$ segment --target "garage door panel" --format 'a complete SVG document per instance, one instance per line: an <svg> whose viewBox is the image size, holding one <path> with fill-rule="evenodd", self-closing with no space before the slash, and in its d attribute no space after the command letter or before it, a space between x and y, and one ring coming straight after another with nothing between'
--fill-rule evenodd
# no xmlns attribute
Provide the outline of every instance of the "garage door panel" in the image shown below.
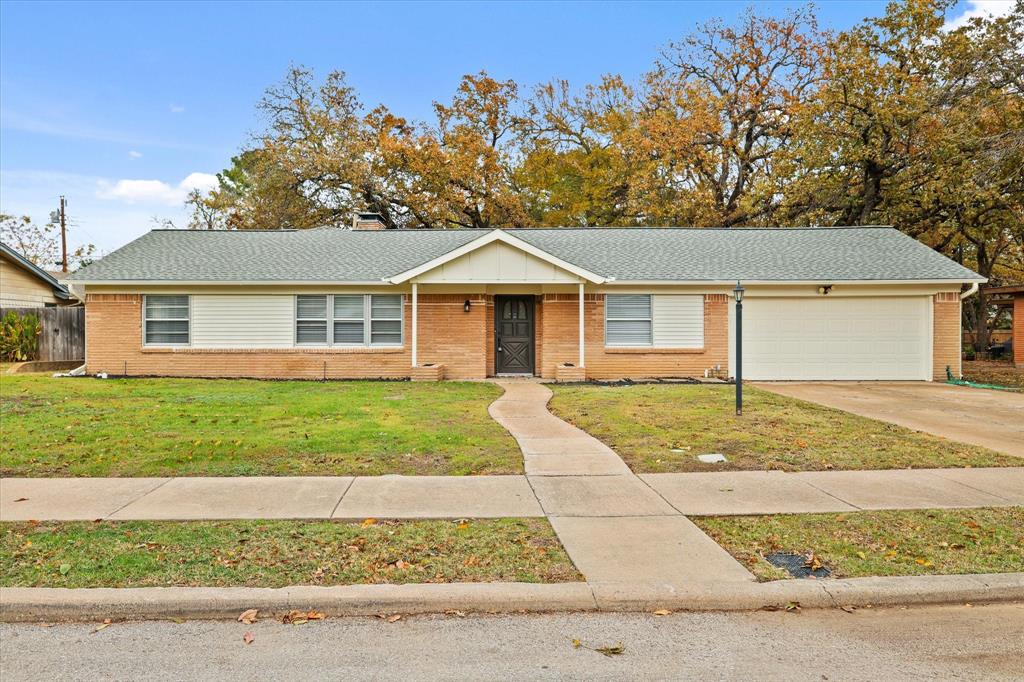
<svg viewBox="0 0 1024 682"><path fill-rule="evenodd" d="M927 379L930 354L929 307L930 299L926 297L858 298L748 298L744 305L744 376L751 379L774 380L844 380Z"/></svg>

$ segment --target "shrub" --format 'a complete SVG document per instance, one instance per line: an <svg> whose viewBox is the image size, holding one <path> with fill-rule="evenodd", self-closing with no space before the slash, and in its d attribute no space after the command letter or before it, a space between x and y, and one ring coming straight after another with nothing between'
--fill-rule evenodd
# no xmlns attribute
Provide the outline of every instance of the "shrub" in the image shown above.
<svg viewBox="0 0 1024 682"><path fill-rule="evenodd" d="M0 321L0 358L6 361L24 361L33 359L36 355L38 347L38 340L43 328L37 315L30 313L20 315L14 311L8 311Z"/></svg>

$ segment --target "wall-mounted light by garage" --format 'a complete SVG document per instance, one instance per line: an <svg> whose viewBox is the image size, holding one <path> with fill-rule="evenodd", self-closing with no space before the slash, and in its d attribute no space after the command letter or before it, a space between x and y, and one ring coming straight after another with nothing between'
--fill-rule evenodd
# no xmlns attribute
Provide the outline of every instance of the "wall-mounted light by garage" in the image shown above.
<svg viewBox="0 0 1024 682"><path fill-rule="evenodd" d="M471 308L471 304L470 300L466 299L464 302L464 312L469 313Z"/></svg>
<svg viewBox="0 0 1024 682"><path fill-rule="evenodd" d="M817 288L817 293L821 295L829 295L832 289L832 285L824 285Z"/></svg>

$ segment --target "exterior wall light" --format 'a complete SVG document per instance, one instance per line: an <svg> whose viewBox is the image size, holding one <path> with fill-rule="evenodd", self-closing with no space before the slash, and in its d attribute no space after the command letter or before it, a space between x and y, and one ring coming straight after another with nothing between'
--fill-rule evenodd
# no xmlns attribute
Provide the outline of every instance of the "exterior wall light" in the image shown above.
<svg viewBox="0 0 1024 682"><path fill-rule="evenodd" d="M831 291L833 285L822 285L824 286L819 286L817 290L818 294L823 295L828 295Z"/></svg>
<svg viewBox="0 0 1024 682"><path fill-rule="evenodd" d="M464 312L469 313L471 308L471 303L469 299L464 300L464 307L463 305Z"/></svg>

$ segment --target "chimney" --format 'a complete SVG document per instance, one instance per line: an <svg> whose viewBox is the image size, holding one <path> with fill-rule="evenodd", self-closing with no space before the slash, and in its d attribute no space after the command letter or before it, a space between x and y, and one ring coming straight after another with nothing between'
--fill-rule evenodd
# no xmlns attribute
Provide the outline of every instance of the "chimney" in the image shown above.
<svg viewBox="0 0 1024 682"><path fill-rule="evenodd" d="M361 212L353 216L352 230L384 230L386 226L382 215L378 213L366 212Z"/></svg>

